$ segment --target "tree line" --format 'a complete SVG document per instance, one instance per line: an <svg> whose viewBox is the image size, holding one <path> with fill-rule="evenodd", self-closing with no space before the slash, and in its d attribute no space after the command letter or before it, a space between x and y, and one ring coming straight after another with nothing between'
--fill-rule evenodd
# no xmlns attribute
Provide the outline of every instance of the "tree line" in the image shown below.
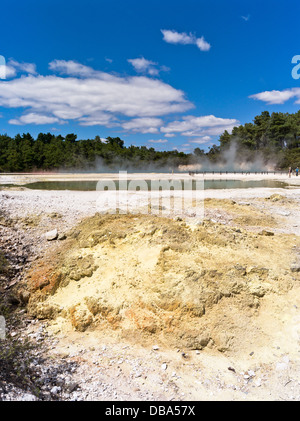
<svg viewBox="0 0 300 421"><path fill-rule="evenodd" d="M199 148L195 148L192 154L176 151L158 151L151 147L130 145L126 147L123 140L118 137L109 137L103 141L98 135L91 139L78 139L76 134L68 134L64 137L60 135L54 135L50 133L40 133L35 140L29 133L17 134L14 138L5 134L0 136L0 172L28 172L38 170L99 170L103 165L107 169L117 167L126 169L127 166L143 170L148 169L171 168L176 169L180 165L194 164L205 160L214 163L221 163L227 150L234 144L236 148L237 159L254 160L259 154L267 163L271 159L276 162L278 168L284 169L290 166L294 168L300 165L300 111L294 114L284 113L271 113L265 111L254 118L253 122L234 127L231 134L226 130L219 138L219 145L212 145L207 152Z"/></svg>
<svg viewBox="0 0 300 421"><path fill-rule="evenodd" d="M252 123L248 123L233 128L231 135L226 131L220 136L219 140L220 144L216 153L221 153L227 150L233 142L237 146L237 153L246 155L247 159L251 160L259 154L267 162L272 160L277 163L277 168L285 169L291 166L294 168L300 165L300 111L293 114L278 112L274 112L271 114L267 111L263 111L261 114L255 117Z"/></svg>
<svg viewBox="0 0 300 421"><path fill-rule="evenodd" d="M98 136L92 139L82 139L77 140L77 135L73 134L68 134L64 137L60 135L56 136L50 133L40 133L35 140L29 133L22 135L18 134L13 138L6 135L0 135L0 172L18 172L40 170L66 170L79 169L88 171L100 169L102 167L109 168L130 166L142 169L146 165L152 165L157 168L169 165L175 168L182 163L188 162L188 156L182 152L174 151L157 151L153 148L133 146L125 147L123 140L118 137L109 137L104 141Z"/></svg>

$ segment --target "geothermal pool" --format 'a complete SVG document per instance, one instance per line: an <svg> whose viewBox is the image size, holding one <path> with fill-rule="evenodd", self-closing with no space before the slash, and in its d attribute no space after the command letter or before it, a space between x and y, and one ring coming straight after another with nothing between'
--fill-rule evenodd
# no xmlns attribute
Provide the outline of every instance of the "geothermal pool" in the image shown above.
<svg viewBox="0 0 300 421"><path fill-rule="evenodd" d="M74 180L72 181L41 181L24 184L21 186L17 184L2 184L2 187L23 187L35 190L59 190L82 191L95 191L97 186L97 181L93 180ZM257 188L286 188L290 185L282 181L270 180L232 180L204 179L204 190L213 189L234 189ZM152 180L138 180L134 179L134 184L130 184L131 180L127 180L127 189L126 186L126 182L120 185L119 180L111 180L114 184L116 190L140 190L136 186L142 184L147 185L148 190L158 190L158 185L152 182ZM197 180L192 180L188 183L184 184L184 180L164 180L163 186L164 185L166 189L172 188L179 189L181 184L183 189L190 190L196 189L197 184Z"/></svg>

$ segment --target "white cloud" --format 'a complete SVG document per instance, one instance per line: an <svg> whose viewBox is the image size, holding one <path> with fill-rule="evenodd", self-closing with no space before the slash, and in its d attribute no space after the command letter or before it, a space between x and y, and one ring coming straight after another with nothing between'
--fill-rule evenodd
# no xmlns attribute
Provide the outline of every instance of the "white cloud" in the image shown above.
<svg viewBox="0 0 300 421"><path fill-rule="evenodd" d="M157 63L150 61L142 57L143 58L129 59L128 58L128 62L131 63L134 68L137 72L148 73L152 75L157 75L159 72L157 68L155 67L157 64Z"/></svg>
<svg viewBox="0 0 300 421"><path fill-rule="evenodd" d="M7 64L7 67L10 68L11 76L15 76L17 72L25 73L35 75L37 74L36 67L37 66L33 63L29 63L23 62L22 63L12 59L10 59Z"/></svg>
<svg viewBox="0 0 300 421"><path fill-rule="evenodd" d="M150 143L154 143L161 144L166 143L169 141L166 139L160 139L156 140L152 139L147 141Z"/></svg>
<svg viewBox="0 0 300 421"><path fill-rule="evenodd" d="M212 115L202 116L198 117L192 116L185 116L179 121L175 121L170 123L166 126L161 128L161 132L168 134L169 133L180 133L184 136L197 136L195 137L217 135L222 134L226 130L231 131L233 127L239 124L238 120L234 119L219 118Z"/></svg>
<svg viewBox="0 0 300 421"><path fill-rule="evenodd" d="M208 142L212 139L211 138L210 136L203 136L203 137L195 139L188 141L191 143L199 144L203 144Z"/></svg>
<svg viewBox="0 0 300 421"><path fill-rule="evenodd" d="M123 123L122 126L125 130L142 133L156 133L158 132L158 128L162 126L163 122L163 120L159 118L135 118Z"/></svg>
<svg viewBox="0 0 300 421"><path fill-rule="evenodd" d="M99 71L95 71L93 68L71 60L67 61L63 60L53 60L53 61L49 63L49 69L55 72L68 75L80 77L91 77L89 78L97 77L101 77L103 73Z"/></svg>
<svg viewBox="0 0 300 421"><path fill-rule="evenodd" d="M241 18L247 22L248 20L249 22L250 16L251 15L246 15L248 16L241 16Z"/></svg>
<svg viewBox="0 0 300 421"><path fill-rule="evenodd" d="M86 117L80 117L78 121L81 126L101 126L112 127L118 125L115 121L116 121L115 117L112 116L108 114L102 113L97 113L97 115L93 116L93 115Z"/></svg>
<svg viewBox="0 0 300 421"><path fill-rule="evenodd" d="M34 113L31 113L23 115L21 117L17 119L13 119L9 120L9 123L15 125L37 124L36 125L44 124L63 123L57 118L48 116Z"/></svg>
<svg viewBox="0 0 300 421"><path fill-rule="evenodd" d="M54 122L73 120L82 125L104 125L109 126L119 124L126 128L129 123L120 121L120 115L135 119L131 124L130 130L136 130L140 127L143 132L156 132L158 127L162 124L162 120L136 120L143 118L155 118L170 114L184 112L194 106L187 100L183 91L176 89L162 81L144 76L122 77L95 70L89 67L73 61L55 60L49 64L50 69L66 75L65 77L50 75L45 76L32 74L7 81L1 82L0 99L0 106L10 108L26 108L27 113L18 119L12 119L14 125L17 121L21 124L30 124L28 115L46 116Z"/></svg>
<svg viewBox="0 0 300 421"><path fill-rule="evenodd" d="M184 33L178 33L177 31L173 30L161 30L161 31L163 35L163 40L167 42L167 43L176 44L181 44L186 45L190 44L197 45L198 48L202 51L209 51L211 47L211 45L206 41L205 41L204 37L198 38L194 35L192 33L188 34L183 32Z"/></svg>
<svg viewBox="0 0 300 421"><path fill-rule="evenodd" d="M300 88L290 88L292 89L281 90L283 91L274 90L270 91L266 91L253 95L252 95L248 98L250 98L258 100L265 102L269 104L283 104L287 101L292 98L296 98L296 102L294 103L300 103Z"/></svg>
<svg viewBox="0 0 300 421"><path fill-rule="evenodd" d="M0 79L9 79L14 77L19 73L23 73L35 75L37 74L36 69L36 65L32 63L24 63L26 62L21 63L15 60L11 59L5 64L5 60L4 59L4 63L1 63L0 68Z"/></svg>
<svg viewBox="0 0 300 421"><path fill-rule="evenodd" d="M195 42L195 38L193 35L189 35L185 33L178 33L177 31L173 30L161 30L161 31L163 35L163 40L167 42L167 43L180 44L194 44Z"/></svg>
<svg viewBox="0 0 300 421"><path fill-rule="evenodd" d="M17 72L15 68L11 66L7 65L6 64L5 71L5 77L8 78L12 78L16 76Z"/></svg>
<svg viewBox="0 0 300 421"><path fill-rule="evenodd" d="M168 70L170 69L165 66L158 66L158 63L148 60L143 57L139 58L133 59L128 59L128 62L131 63L135 70L140 73L148 74L152 76L157 76L160 72L161 71L170 71Z"/></svg>
<svg viewBox="0 0 300 421"><path fill-rule="evenodd" d="M196 39L196 44L201 51L209 51L211 47L211 45L207 42L205 41L204 37L203 37Z"/></svg>

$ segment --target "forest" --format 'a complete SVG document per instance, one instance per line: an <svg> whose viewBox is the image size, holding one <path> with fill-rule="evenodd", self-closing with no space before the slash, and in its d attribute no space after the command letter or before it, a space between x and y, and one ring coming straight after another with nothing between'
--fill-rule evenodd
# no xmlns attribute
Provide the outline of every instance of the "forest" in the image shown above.
<svg viewBox="0 0 300 421"><path fill-rule="evenodd" d="M250 162L260 156L266 162L273 160L276 164L276 169L283 169L300 166L300 110L296 113L270 113L266 111L255 117L253 122L234 127L231 134L226 131L219 136L218 145L212 145L206 152L198 147L191 153L180 152L176 150L168 151L157 151L153 147L139 146L125 146L123 140L118 137L107 137L104 141L98 134L92 139L78 139L76 134L67 134L65 137L48 133L40 133L35 140L29 133L17 134L14 138L4 134L0 136L0 172L22 172L59 170L64 171L76 170L89 171L97 171L104 168L107 170L116 168L121 169L133 168L143 170L158 170L162 168L176 169L180 165L191 165L204 162L210 162L215 164L222 163L227 150L234 144L236 149L236 159Z"/></svg>

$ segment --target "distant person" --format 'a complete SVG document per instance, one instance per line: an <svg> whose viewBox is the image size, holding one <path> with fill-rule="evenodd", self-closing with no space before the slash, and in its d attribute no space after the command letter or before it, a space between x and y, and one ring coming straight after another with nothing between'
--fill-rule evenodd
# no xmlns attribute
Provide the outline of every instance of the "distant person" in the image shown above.
<svg viewBox="0 0 300 421"><path fill-rule="evenodd" d="M288 172L289 176L290 178L292 173L292 169L290 166Z"/></svg>
<svg viewBox="0 0 300 421"><path fill-rule="evenodd" d="M298 176L299 170L298 166L295 171L296 172L296 176Z"/></svg>

